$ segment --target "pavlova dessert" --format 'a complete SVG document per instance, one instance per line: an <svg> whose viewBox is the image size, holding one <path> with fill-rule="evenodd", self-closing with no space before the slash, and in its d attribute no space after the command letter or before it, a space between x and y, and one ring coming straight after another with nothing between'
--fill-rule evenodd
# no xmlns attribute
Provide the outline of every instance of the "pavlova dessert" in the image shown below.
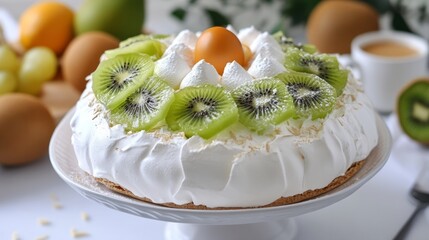
<svg viewBox="0 0 429 240"><path fill-rule="evenodd" d="M336 56L319 54L313 46L297 44L279 32L273 35L251 27L236 31L231 28L213 27L198 34L185 30L176 35L140 35L121 42L119 48L106 51L96 71L88 77L88 84L78 103L71 122L72 142L80 168L111 189L145 201L172 207L215 209L277 206L302 201L324 193L343 183L360 169L366 158L377 144L378 138L375 113L357 81L338 62Z"/></svg>

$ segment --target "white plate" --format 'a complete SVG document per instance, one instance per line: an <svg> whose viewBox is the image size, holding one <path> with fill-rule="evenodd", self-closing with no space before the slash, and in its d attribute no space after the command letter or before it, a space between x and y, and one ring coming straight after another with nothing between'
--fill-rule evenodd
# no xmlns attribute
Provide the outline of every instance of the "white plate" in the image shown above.
<svg viewBox="0 0 429 240"><path fill-rule="evenodd" d="M343 185L331 191L316 198L293 204L276 207L247 209L227 210L204 210L182 209L170 208L140 201L111 191L102 185L93 180L93 178L87 174L78 167L76 157L71 142L71 137L70 120L74 112L73 108L62 120L55 131L51 140L49 152L52 165L59 176L73 188L81 194L86 197L109 207L120 211L130 213L141 217L164 221L186 223L210 224L219 225L240 224L257 223L285 219L313 211L330 205L350 195L371 178L380 170L387 161L391 148L392 143L389 131L381 118L377 116L377 121L379 136L379 143L366 160L365 164L359 172Z"/></svg>

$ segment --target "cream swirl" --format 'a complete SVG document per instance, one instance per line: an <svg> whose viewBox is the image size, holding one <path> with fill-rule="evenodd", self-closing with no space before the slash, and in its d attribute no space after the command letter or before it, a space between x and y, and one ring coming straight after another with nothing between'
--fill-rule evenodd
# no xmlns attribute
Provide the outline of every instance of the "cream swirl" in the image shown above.
<svg viewBox="0 0 429 240"><path fill-rule="evenodd" d="M225 67L224 72L222 76L221 83L224 87L230 90L232 90L237 87L253 80L252 76L248 73L246 71L242 66L235 61L228 63Z"/></svg>
<svg viewBox="0 0 429 240"><path fill-rule="evenodd" d="M195 64L191 70L183 79L180 85L180 88L184 88L190 86L196 86L205 84L218 85L219 83L219 78L220 78L215 68L204 60L200 60L199 62Z"/></svg>
<svg viewBox="0 0 429 240"><path fill-rule="evenodd" d="M167 82L172 88L177 89L179 88L181 83L183 79L191 70L186 60L181 57L177 52L172 51L171 53L165 56L158 61L154 69L154 73L159 76Z"/></svg>

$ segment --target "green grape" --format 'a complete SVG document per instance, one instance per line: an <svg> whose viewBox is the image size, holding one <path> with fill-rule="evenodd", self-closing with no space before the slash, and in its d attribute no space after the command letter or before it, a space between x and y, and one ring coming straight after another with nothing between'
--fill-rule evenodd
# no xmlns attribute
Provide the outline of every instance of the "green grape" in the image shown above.
<svg viewBox="0 0 429 240"><path fill-rule="evenodd" d="M58 61L54 52L48 48L44 47L36 47L31 49L25 54L23 58L21 67L19 71L19 78L18 91L35 95L37 95L40 91L44 82L51 80L55 75L57 71Z"/></svg>
<svg viewBox="0 0 429 240"><path fill-rule="evenodd" d="M20 64L20 60L13 50L7 45L3 45L0 45L0 70L8 71L13 72L17 72L18 69Z"/></svg>
<svg viewBox="0 0 429 240"><path fill-rule="evenodd" d="M1 95L15 91L15 90L17 86L17 79L15 75L12 72L0 70L0 95Z"/></svg>

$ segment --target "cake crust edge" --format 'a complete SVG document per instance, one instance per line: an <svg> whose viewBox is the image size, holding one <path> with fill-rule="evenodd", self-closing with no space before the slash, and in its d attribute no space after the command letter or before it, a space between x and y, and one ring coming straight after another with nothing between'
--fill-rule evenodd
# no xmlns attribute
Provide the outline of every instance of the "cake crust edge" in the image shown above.
<svg viewBox="0 0 429 240"><path fill-rule="evenodd" d="M351 178L361 169L365 162L365 160L361 160L352 164L343 175L337 177L326 186L318 189L308 190L302 193L287 197L281 197L269 204L261 206L251 207L219 207L211 208L204 205L196 205L192 203L189 203L181 205L169 202L165 203L154 203L151 199L144 197L140 197L135 195L130 191L116 183L115 183L104 178L100 178L94 177L96 181L102 184L111 190L118 193L143 201L149 203L172 208L192 209L203 210L230 210L235 209L258 208L274 207L278 206L287 205L300 202L314 198L330 191L338 187L346 182Z"/></svg>

